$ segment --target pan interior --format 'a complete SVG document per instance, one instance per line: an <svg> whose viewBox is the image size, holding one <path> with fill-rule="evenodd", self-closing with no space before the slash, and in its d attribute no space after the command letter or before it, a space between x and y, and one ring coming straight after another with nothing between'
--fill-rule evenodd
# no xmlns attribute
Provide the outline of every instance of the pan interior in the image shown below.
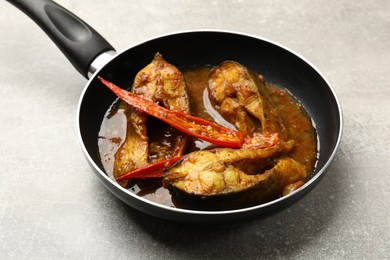
<svg viewBox="0 0 390 260"><path fill-rule="evenodd" d="M318 133L320 148L318 161L314 175L323 173L322 168L327 166L334 153L340 139L341 125L341 117L339 105L332 90L327 82L316 69L294 53L273 43L249 36L225 32L189 32L170 35L154 39L128 49L121 53L98 72L99 75L123 87L130 87L137 72L145 66L152 60L155 53L160 52L168 62L180 68L186 68L195 66L216 65L226 60L235 60L252 70L265 76L266 80L287 89L291 93L300 101L312 119ZM86 150L95 165L104 171L99 156L97 140L100 127L104 114L116 98L111 92L100 84L97 79L92 78L80 101L79 116L80 134Z"/></svg>

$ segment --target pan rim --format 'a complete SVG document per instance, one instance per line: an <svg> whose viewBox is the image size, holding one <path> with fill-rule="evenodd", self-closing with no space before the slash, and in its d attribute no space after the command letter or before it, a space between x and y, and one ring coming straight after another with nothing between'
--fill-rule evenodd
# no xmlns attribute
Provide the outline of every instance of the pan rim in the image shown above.
<svg viewBox="0 0 390 260"><path fill-rule="evenodd" d="M255 35L241 32L228 30L204 29L199 29L195 30L186 30L163 34L133 44L129 47L124 49L112 56L111 60L93 73L86 84L80 96L77 108L77 120L78 138L82 149L90 164L93 166L95 174L97 173L113 186L116 189L131 197L132 199L137 200L159 209L179 214L202 215L206 216L227 215L235 215L260 210L280 203L291 198L291 197L296 196L309 187L313 188L315 183L317 183L329 167L333 160L340 145L343 129L343 118L341 105L334 89L327 78L325 76L317 67L299 53L281 44L269 39ZM105 67L123 53L142 44L162 38L189 33L223 33L247 37L266 42L284 50L292 54L300 59L314 70L325 82L330 91L331 92L337 106L338 115L340 123L336 143L329 157L323 167L305 183L302 187L290 194L263 204L253 206L244 208L229 210L220 210L212 211L194 210L170 207L147 199L139 196L124 188L112 179L103 171L102 171L91 157L84 143L80 126L80 113L84 97L92 82L100 72Z"/></svg>

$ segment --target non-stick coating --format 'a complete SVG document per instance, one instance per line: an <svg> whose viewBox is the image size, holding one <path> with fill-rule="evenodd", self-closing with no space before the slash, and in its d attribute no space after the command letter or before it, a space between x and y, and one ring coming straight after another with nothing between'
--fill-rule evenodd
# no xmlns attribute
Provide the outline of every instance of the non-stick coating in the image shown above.
<svg viewBox="0 0 390 260"><path fill-rule="evenodd" d="M340 140L342 124L340 106L329 84L319 72L305 60L292 52L278 45L265 40L250 36L227 32L197 31L199 32L187 32L169 35L150 40L130 48L117 55L114 59L92 77L81 98L79 109L79 120L80 134L87 157L99 177L110 191L126 203L146 213L170 220L186 222L206 222L238 220L246 217L263 215L286 207L307 193L320 180L334 155ZM99 75L125 88L130 87L136 73L150 62L157 51L161 53L166 60L179 68L208 65L216 65L226 60L233 60L242 64L250 69L263 75L268 82L275 83L287 89L301 102L313 120L318 132L320 148L319 157L316 170L311 180L296 193L269 203L250 208L238 210L209 212L174 209L148 201L135 195L121 187L105 175L99 156L97 139L101 123L105 113L116 97L98 82L95 75Z"/></svg>

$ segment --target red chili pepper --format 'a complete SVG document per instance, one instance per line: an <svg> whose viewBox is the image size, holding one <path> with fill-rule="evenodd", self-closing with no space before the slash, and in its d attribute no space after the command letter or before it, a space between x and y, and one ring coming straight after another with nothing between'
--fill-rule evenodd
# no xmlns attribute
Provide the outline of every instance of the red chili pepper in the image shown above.
<svg viewBox="0 0 390 260"><path fill-rule="evenodd" d="M179 160L185 156L179 156L177 157L176 157L161 161L156 163L150 164L127 173L117 178L116 180L119 181L136 178L154 178L163 177L164 171L164 169L169 167L171 166Z"/></svg>
<svg viewBox="0 0 390 260"><path fill-rule="evenodd" d="M209 142L222 147L240 148L244 142L244 135L241 133L224 127L201 118L196 117L177 110L169 110L130 92L127 91L104 79L98 75L98 79L111 90L120 98L132 106L138 109L163 121L181 131L187 134Z"/></svg>

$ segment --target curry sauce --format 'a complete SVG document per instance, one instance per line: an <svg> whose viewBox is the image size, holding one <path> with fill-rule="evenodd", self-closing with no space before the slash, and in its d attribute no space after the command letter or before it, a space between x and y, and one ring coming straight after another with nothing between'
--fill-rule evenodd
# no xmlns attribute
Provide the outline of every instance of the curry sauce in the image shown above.
<svg viewBox="0 0 390 260"><path fill-rule="evenodd" d="M311 120L301 104L295 100L293 96L287 91L281 87L267 83L265 85L272 101L276 107L280 117L286 127L287 135L287 139L296 141L294 147L288 155L299 163L311 174L314 170L318 152L317 145L317 136ZM113 172L114 166L115 155L126 138L127 117L129 106L118 100L110 107L105 116L102 123L98 141L100 157L104 168L110 178L115 179ZM207 86L211 69L210 67L199 67L181 70L186 83L191 114L217 123L224 126L233 129L237 128L233 125L223 118L214 107L210 101ZM121 183L127 188L136 194L158 203L174 207L170 193L163 186L160 178L143 180L143 179L132 180L127 183ZM163 140L164 147L156 146L152 147L153 151L149 156L149 160L153 161L152 157L159 153L164 153L164 148L174 146L175 136L170 134L171 132L170 127L159 121L153 118L147 122L148 133L150 140ZM210 143L193 138L189 138L186 148L186 153L205 149L209 149L213 147ZM160 129L166 129L162 135Z"/></svg>

